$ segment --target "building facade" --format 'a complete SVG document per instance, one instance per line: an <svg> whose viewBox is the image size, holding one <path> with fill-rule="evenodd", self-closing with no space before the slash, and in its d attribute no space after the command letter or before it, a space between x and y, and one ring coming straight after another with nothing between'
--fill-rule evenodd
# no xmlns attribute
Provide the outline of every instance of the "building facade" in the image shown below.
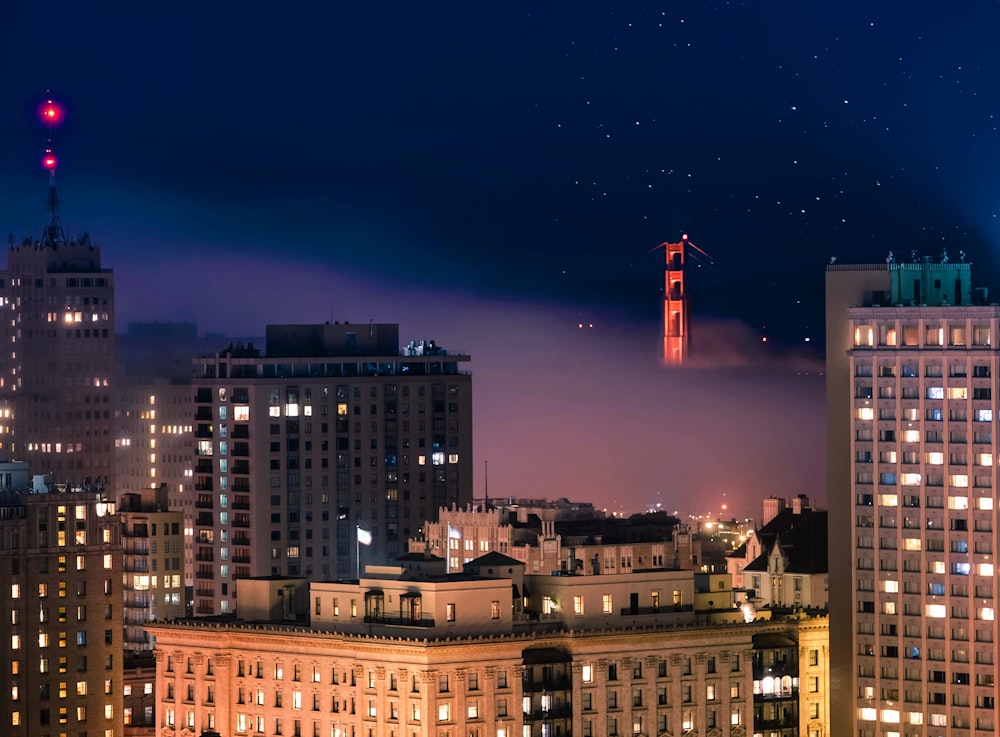
<svg viewBox="0 0 1000 737"><path fill-rule="evenodd" d="M121 515L123 594L124 648L131 651L151 650L153 645L144 626L149 620L182 618L186 612L184 562L183 514L179 511L170 511L168 503L168 493L165 486L158 489L120 495L118 508Z"/></svg>
<svg viewBox="0 0 1000 737"><path fill-rule="evenodd" d="M412 344L400 352L397 325L352 325L346 324L267 326L267 355L250 346L234 346L214 356L195 360L195 425L194 614L200 615L235 612L236 579L264 575L301 575L321 581L356 577L359 549L367 563L387 562L404 553L407 539L436 508L472 501L472 412L471 375L461 367L470 357L450 354L430 343ZM372 534L371 544L362 548L357 545L358 527Z"/></svg>
<svg viewBox="0 0 1000 737"><path fill-rule="evenodd" d="M516 593L517 561L495 553L482 558L481 574L493 568L492 578L458 573L436 579L403 576L382 566L356 584L312 583L306 604L313 624L290 625L288 616L269 624L196 620L186 623L157 623L157 724L160 736L187 735L209 728L228 735L282 734L327 737L541 737L561 735L765 735L825 737L828 703L825 698L826 617L697 626L690 608L663 606L659 614L630 607L627 577L586 577L574 588L571 576L526 576ZM692 592L692 572L685 579L635 581L649 595L654 590ZM272 594L298 582L251 581ZM529 590L523 613L514 605ZM574 595L581 596L582 611L573 610ZM605 595L620 600L605 608Z"/></svg>
<svg viewBox="0 0 1000 737"><path fill-rule="evenodd" d="M6 270L0 273L0 307L3 311L4 352L0 358L0 394L3 408L12 414L9 425L13 432L13 452L6 455L28 461L33 473L44 473L58 483L91 485L114 491L114 405L112 391L114 363L114 278L111 270L102 267L100 249L85 235L74 241L62 237L60 229L49 228L44 240L29 239L9 249Z"/></svg>
<svg viewBox="0 0 1000 737"><path fill-rule="evenodd" d="M42 492L0 492L0 563L7 611L0 620L0 638L7 654L0 676L0 733L13 737L56 737L67 734L106 737L122 736L122 653L121 541L119 535L119 521L113 506L98 493L66 491L54 486Z"/></svg>
<svg viewBox="0 0 1000 737"><path fill-rule="evenodd" d="M996 574L996 437L999 307L986 304L982 293L972 290L969 264L895 263L827 268L830 528L852 533L830 535L833 705L834 733L864 735L982 735L995 733Z"/></svg>

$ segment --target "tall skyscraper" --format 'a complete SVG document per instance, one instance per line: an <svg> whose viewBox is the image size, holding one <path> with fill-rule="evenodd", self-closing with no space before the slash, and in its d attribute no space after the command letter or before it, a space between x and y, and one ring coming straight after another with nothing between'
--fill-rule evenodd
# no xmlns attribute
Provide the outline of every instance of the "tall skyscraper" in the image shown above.
<svg viewBox="0 0 1000 737"><path fill-rule="evenodd" d="M918 736L953 734L992 734L996 726L994 673L997 641L996 534L996 414L1000 355L997 350L1000 307L986 303L984 291L972 289L968 263L894 263L874 265L831 265L827 270L827 380L829 469L832 735Z"/></svg>
<svg viewBox="0 0 1000 737"><path fill-rule="evenodd" d="M28 461L32 473L50 475L55 482L99 486L114 490L113 424L115 407L112 398L114 355L114 287L112 270L102 268L100 250L86 234L74 239L66 237L60 221L54 179L56 159L49 148L42 163L49 171L49 222L40 238L28 238L9 249L6 269L0 273L0 339L0 411L11 411L13 443L4 455ZM63 110L49 100L39 111L44 122L51 127L61 118Z"/></svg>
<svg viewBox="0 0 1000 737"><path fill-rule="evenodd" d="M118 517L99 493L66 491L54 486L31 492L0 492L0 566L6 610L0 620L0 637L6 653L0 675L0 733L14 737L52 737L83 734L117 737L122 736L122 648L121 546Z"/></svg>
<svg viewBox="0 0 1000 737"><path fill-rule="evenodd" d="M472 502L472 411L471 376L460 368L470 357L450 354L431 343L412 344L400 352L397 324L271 325L266 330L266 356L251 346L235 345L211 357L195 359L195 429L194 614L234 612L236 579L264 575L306 576L318 580L355 579L360 549L365 564L387 562L406 552L406 541L437 508ZM357 544L359 527L373 536L364 548Z"/></svg>

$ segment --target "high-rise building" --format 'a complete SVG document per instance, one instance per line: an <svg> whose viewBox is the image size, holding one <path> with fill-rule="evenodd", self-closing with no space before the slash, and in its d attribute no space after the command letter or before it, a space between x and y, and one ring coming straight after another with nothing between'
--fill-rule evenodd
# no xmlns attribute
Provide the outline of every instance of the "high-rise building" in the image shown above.
<svg viewBox="0 0 1000 737"><path fill-rule="evenodd" d="M74 239L66 237L59 221L54 179L50 178L49 207L50 221L41 238L29 238L9 248L6 269L0 272L0 407L0 417L12 413L13 444L3 447L4 455L28 461L33 474L46 474L58 483L91 485L114 491L114 405L112 395L114 359L114 284L112 271L102 267L100 250L86 234ZM53 176L56 162L50 150L43 162ZM61 117L61 109L50 102L42 112L56 110L49 122Z"/></svg>
<svg viewBox="0 0 1000 737"><path fill-rule="evenodd" d="M827 270L827 375L829 479L832 735L891 735L992 734L996 726L994 664L997 640L996 537L996 414L1000 355L997 350L1000 307L986 304L984 292L972 289L970 265L963 263L894 263L873 265L831 265Z"/></svg>
<svg viewBox="0 0 1000 737"><path fill-rule="evenodd" d="M399 351L397 324L268 325L265 354L252 346L236 345L208 358L195 359L195 429L194 614L199 615L234 612L236 579L264 575L300 575L319 580L355 579L360 549L366 564L389 561L406 552L406 541L437 508L472 502L472 403L470 374L461 367L470 357L448 353L432 343L412 344ZM370 546L357 545L358 527L371 534Z"/></svg>
<svg viewBox="0 0 1000 737"><path fill-rule="evenodd" d="M50 737L84 734L114 737L122 736L122 655L121 542L119 536L119 522L113 506L98 493L64 490L53 484L30 492L0 491L0 565L7 611L0 618L0 638L6 654L0 676L0 733L14 737Z"/></svg>

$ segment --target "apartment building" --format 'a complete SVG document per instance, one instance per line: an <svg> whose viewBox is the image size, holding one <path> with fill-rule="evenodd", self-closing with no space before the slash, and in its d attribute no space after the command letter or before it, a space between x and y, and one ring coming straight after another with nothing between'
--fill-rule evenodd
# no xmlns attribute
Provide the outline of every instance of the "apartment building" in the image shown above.
<svg viewBox="0 0 1000 737"><path fill-rule="evenodd" d="M153 645L144 626L149 620L182 618L186 612L184 573L184 541L182 512L169 510L167 488L163 486L157 489L147 489L139 493L120 494L118 509L121 515L123 600L124 648L130 651L152 650Z"/></svg>
<svg viewBox="0 0 1000 737"><path fill-rule="evenodd" d="M0 676L0 733L14 737L58 737L69 734L103 737L122 736L122 651L121 543L116 509L101 493L66 490L62 485L37 485L34 491L0 493L0 563L7 611L0 619L0 638L7 653Z"/></svg>
<svg viewBox="0 0 1000 737"><path fill-rule="evenodd" d="M436 576L385 566L370 568L356 584L267 579L241 581L241 610L280 615L271 622L200 620L152 625L157 638L157 725L160 735L197 734L206 728L230 735L278 734L305 737L468 737L514 737L682 734L826 737L828 712L825 690L827 618L811 617L712 626L696 624L690 604L673 606L669 597L693 595L693 572L673 572L660 580L641 574L601 577L522 576L523 564L492 552L459 574ZM661 608L648 606L656 591L670 593ZM631 606L632 589L638 589L641 605ZM297 605L273 604L279 598Z"/></svg>
<svg viewBox="0 0 1000 737"><path fill-rule="evenodd" d="M969 263L896 263L890 259L885 265L830 265L827 273L828 409L830 535L831 669L835 734L869 736L992 735L996 728L996 686L994 676L997 637L996 540L996 437L999 307L987 303L983 290L973 290Z"/></svg>
<svg viewBox="0 0 1000 737"><path fill-rule="evenodd" d="M320 325L271 325L266 330L266 354L250 345L236 345L194 363L195 434L194 609L196 616L235 612L236 579L265 575L303 576L317 580L357 578L358 527L371 534L370 544L363 548L364 563L389 562L405 552L405 541L437 507L468 504L472 498L472 378L463 367L470 357L450 353L431 343L411 344L400 351L397 324L326 324Z"/></svg>

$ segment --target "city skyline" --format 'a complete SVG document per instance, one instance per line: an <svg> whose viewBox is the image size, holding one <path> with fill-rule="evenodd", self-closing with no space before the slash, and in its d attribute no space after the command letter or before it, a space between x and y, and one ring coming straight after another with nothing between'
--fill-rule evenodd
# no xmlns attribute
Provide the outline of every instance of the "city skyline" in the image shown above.
<svg viewBox="0 0 1000 737"><path fill-rule="evenodd" d="M203 330L260 335L268 322L398 321L406 339L428 338L471 355L475 381L477 496L483 493L482 463L489 460L491 487L541 497L557 484L580 490L580 498L637 508L661 495L735 501L734 508L752 514L761 495L806 492L822 503L822 437L809 442L797 428L822 411L822 379L784 381L788 373L819 374L822 333L821 266L830 260L881 262L889 250L968 258L992 266L989 164L998 148L985 86L998 62L986 35L997 8L950 9L921 3L902 17L890 9L720 5L636 9L594 5L580 8L399 8L387 22L364 8L333 6L307 18L271 5L201 8L197 25L120 3L92 12L53 4L0 5L0 93L9 104L0 120L0 218L18 241L45 226L44 175L37 166L44 138L31 113L47 87L67 103L67 124L56 133L63 221L69 234L90 231L118 276L119 332L129 320L197 319ZM710 348L715 374L663 373L656 368L663 258L654 246L685 233L714 256L691 276L694 349ZM733 401L722 414L750 474L729 479L699 438L718 432L719 421L704 413L721 382ZM756 427L786 400L799 410L781 438L762 438ZM609 370L623 371L634 396L596 409ZM776 482L767 459L787 456L791 442L797 465ZM515 402L506 389L518 379L537 388ZM685 438L669 437L669 427L685 427ZM662 438L639 432L662 426Z"/></svg>

